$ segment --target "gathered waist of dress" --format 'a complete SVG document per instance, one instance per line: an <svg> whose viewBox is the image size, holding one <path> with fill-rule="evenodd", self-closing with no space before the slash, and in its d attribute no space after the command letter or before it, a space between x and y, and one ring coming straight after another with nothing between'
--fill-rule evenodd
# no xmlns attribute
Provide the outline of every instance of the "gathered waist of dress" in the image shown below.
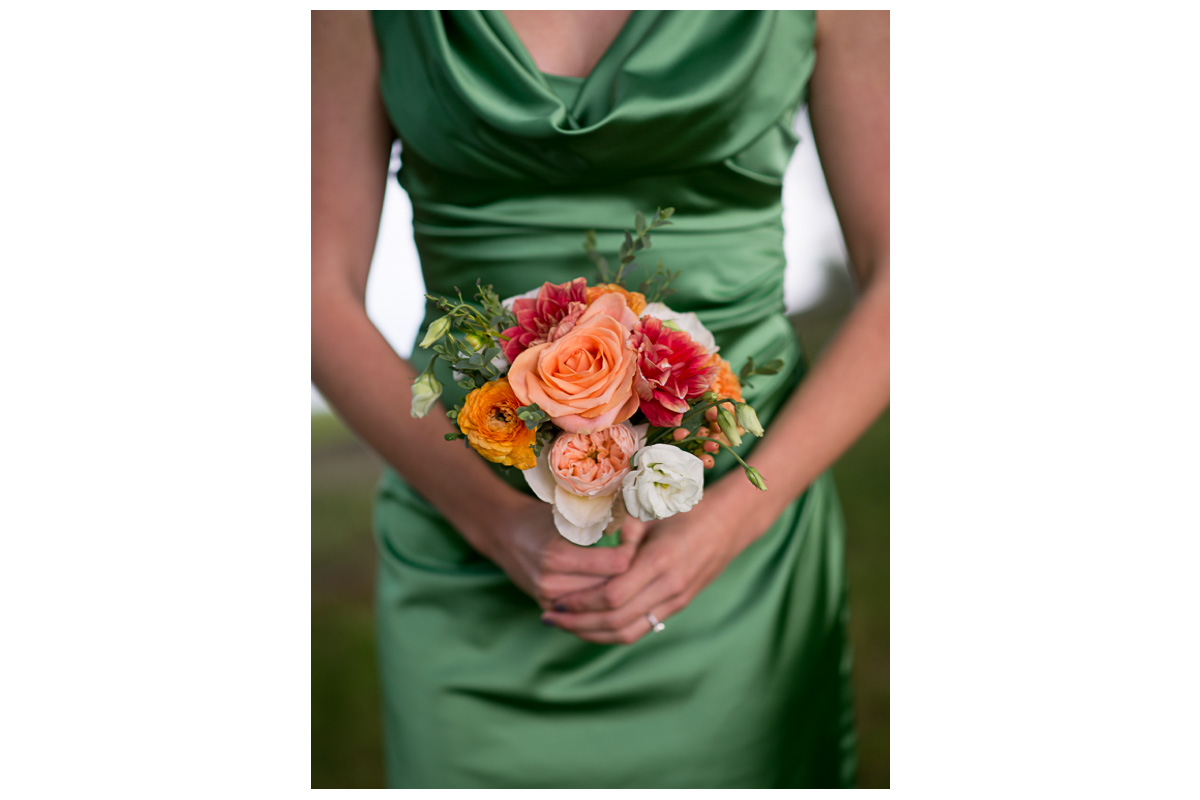
<svg viewBox="0 0 1200 800"><path fill-rule="evenodd" d="M783 280L785 263L782 229L770 223L735 231L667 227L652 233L652 248L639 254L635 264L626 269L624 284L635 290L655 271L660 258L666 269L679 275L670 283L671 294L663 300L678 312L695 312L714 333L783 312L784 306ZM513 228L470 236L413 226L427 291L435 295L473 294L476 283L490 284L502 298L522 294L547 283L562 284L583 276L590 285L601 282L601 275L584 250L585 229L558 230L537 228ZM617 254L625 235L623 231L596 230L597 247L613 272L619 264Z"/></svg>

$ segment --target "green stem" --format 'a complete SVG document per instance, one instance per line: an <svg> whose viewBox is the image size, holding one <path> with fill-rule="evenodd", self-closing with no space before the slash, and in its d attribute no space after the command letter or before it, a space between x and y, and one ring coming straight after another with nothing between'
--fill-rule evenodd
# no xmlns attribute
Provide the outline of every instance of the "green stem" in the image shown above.
<svg viewBox="0 0 1200 800"><path fill-rule="evenodd" d="M687 427L685 423L706 411L710 408L716 407L726 402L736 403L737 401L733 398L725 397L727 398L719 398L706 404L696 405L683 414L679 425L669 427L660 429L660 432L655 434L652 441L648 440L647 444L656 444L666 441L670 432L680 427ZM709 424L716 424L715 421Z"/></svg>

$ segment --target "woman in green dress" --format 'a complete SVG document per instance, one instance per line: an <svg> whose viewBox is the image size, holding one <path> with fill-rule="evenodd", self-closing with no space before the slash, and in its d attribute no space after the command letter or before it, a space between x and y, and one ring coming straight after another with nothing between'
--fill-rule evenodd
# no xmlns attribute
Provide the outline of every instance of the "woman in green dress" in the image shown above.
<svg viewBox="0 0 1200 800"><path fill-rule="evenodd" d="M827 468L887 405L889 377L888 21L885 13L741 12L420 12L314 13L312 256L313 379L333 407L388 463L375 510L378 548L377 624L389 781L393 786L430 788L833 787L852 785L854 766L841 516ZM400 360L365 315L364 293L393 142L402 141L401 183L412 199L414 233L428 292L445 295L483 279L503 297L593 273L579 246L585 230L596 228L601 249L614 250L636 212L674 205L676 225L655 235L654 254L682 273L668 302L676 311L696 311L731 364L782 357L789 367L746 391L768 434L741 447L770 485L760 494L721 452L699 505L689 513L652 523L625 522L617 542L581 548L558 536L548 506L531 495L520 476L505 475L442 434L454 430L443 414L409 418L411 384L430 354ZM822 358L810 370L783 312L781 180L793 146L792 117L806 101L833 200L863 289L859 302ZM451 406L462 394L448 374L438 373Z"/></svg>

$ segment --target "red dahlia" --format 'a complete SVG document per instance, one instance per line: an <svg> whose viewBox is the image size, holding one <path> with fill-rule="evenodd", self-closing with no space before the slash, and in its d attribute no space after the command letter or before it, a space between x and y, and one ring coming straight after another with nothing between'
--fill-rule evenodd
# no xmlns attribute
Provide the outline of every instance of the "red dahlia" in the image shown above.
<svg viewBox="0 0 1200 800"><path fill-rule="evenodd" d="M640 407L652 426L670 427L679 425L683 414L689 408L687 400L697 398L707 390L717 373L718 366L709 364L709 353L686 333L666 328L658 318L644 316L634 329L632 342L639 355L639 372L634 381L634 387L640 399Z"/></svg>
<svg viewBox="0 0 1200 800"><path fill-rule="evenodd" d="M564 335L573 327L587 306L585 278L578 278L570 282L558 285L545 282L535 298L519 298L514 303L512 309L518 324L504 331L503 335L509 337L503 346L504 352L510 363L523 351L535 345L552 341Z"/></svg>

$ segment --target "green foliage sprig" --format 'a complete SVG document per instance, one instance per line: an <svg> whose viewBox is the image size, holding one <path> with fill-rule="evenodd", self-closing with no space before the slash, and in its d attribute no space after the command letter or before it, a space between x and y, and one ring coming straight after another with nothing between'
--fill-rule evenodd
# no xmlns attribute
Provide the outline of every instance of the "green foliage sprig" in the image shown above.
<svg viewBox="0 0 1200 800"><path fill-rule="evenodd" d="M785 363L783 359L776 358L759 367L755 365L753 357L747 357L747 361L740 371L738 376L739 382L743 388L751 387L752 383L751 378L762 375L762 376L778 374L783 368Z"/></svg>
<svg viewBox="0 0 1200 800"><path fill-rule="evenodd" d="M467 303L460 290L456 289L458 300L426 294L427 299L446 314L431 324L420 346L429 349L463 376L458 382L459 386L470 391L502 376L505 369L493 363L500 355L505 338L503 331L515 325L516 321L512 312L504 308L499 297L490 286L477 282L476 304Z"/></svg>
<svg viewBox="0 0 1200 800"><path fill-rule="evenodd" d="M624 233L624 240L619 249L617 271L613 275L606 259L598 253L595 230L586 231L584 248L589 258L597 268L602 283L614 283L624 286L627 271L636 266L636 254L652 247L651 231L674 224L668 221L676 209L669 207L657 209L654 218L648 224L644 214L640 210L635 213L634 235L627 229ZM667 270L660 258L656 270L641 285L639 289L647 298L647 302L657 302L673 292L666 286L681 273Z"/></svg>

